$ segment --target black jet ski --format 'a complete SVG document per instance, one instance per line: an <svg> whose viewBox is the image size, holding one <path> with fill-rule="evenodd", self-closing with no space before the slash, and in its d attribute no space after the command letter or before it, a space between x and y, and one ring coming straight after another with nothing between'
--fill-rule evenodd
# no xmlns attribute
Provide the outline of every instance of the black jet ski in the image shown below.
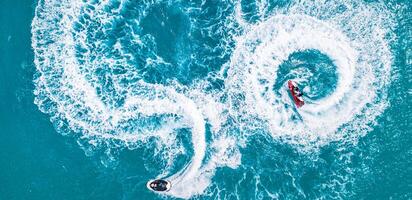
<svg viewBox="0 0 412 200"><path fill-rule="evenodd" d="M151 180L147 182L147 188L155 192L165 192L169 191L171 187L171 183L168 181L160 179L156 179L158 180Z"/></svg>

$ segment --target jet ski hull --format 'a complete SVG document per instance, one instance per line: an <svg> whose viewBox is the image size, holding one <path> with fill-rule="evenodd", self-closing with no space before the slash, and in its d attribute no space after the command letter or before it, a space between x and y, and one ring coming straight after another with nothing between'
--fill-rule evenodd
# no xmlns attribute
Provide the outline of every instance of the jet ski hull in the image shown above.
<svg viewBox="0 0 412 200"><path fill-rule="evenodd" d="M290 80L288 82L288 87L291 94L294 102L297 108L299 108L303 106L304 105L304 101L302 97L298 97L296 93L295 92L295 88L297 88L297 84L294 82Z"/></svg>
<svg viewBox="0 0 412 200"><path fill-rule="evenodd" d="M146 185L148 189L154 192L165 193L163 192L168 192L171 188L171 183L169 181L165 180L161 180L160 181L164 181L166 184L167 185L163 188L162 189L164 190L156 190L151 187L150 186L151 183L155 181L159 181L159 180L149 180Z"/></svg>

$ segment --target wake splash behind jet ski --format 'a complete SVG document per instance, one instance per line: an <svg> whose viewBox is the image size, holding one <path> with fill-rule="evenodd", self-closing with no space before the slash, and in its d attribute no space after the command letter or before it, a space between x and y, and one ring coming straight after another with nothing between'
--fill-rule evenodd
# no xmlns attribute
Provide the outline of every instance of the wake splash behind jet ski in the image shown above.
<svg viewBox="0 0 412 200"><path fill-rule="evenodd" d="M169 191L171 187L171 183L168 181L160 179L156 179L158 180L151 180L147 182L147 188L152 191L157 192L165 192Z"/></svg>
<svg viewBox="0 0 412 200"><path fill-rule="evenodd" d="M303 106L304 105L304 101L302 97L303 93L299 90L297 83L291 80L289 80L288 83L288 87L290 91L294 102L297 108L299 108Z"/></svg>

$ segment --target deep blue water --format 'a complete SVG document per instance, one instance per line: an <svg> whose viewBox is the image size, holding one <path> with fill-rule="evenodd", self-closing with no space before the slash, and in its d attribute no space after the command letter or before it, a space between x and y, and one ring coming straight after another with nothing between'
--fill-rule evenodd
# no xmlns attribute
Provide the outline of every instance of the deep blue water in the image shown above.
<svg viewBox="0 0 412 200"><path fill-rule="evenodd" d="M0 9L0 199L279 199L412 199L412 111L411 107L412 53L412 8L407 1L236 1L109 1L1 0ZM304 92L305 106L298 109L293 103L286 87L287 80L295 80ZM164 178L172 182L172 190L163 194L150 192L145 183L153 178Z"/></svg>

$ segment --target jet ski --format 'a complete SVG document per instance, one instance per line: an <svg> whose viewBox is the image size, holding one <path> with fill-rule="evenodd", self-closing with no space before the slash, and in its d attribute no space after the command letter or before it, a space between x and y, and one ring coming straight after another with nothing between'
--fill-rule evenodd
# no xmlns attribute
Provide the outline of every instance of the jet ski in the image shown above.
<svg viewBox="0 0 412 200"><path fill-rule="evenodd" d="M171 183L169 181L160 179L156 179L158 180L151 180L147 182L147 188L152 191L157 192L165 192L169 191L171 187Z"/></svg>
<svg viewBox="0 0 412 200"><path fill-rule="evenodd" d="M289 80L288 83L288 87L290 91L294 102L298 109L304 105L304 101L302 97L302 93L303 94L299 89L297 83L291 80Z"/></svg>

